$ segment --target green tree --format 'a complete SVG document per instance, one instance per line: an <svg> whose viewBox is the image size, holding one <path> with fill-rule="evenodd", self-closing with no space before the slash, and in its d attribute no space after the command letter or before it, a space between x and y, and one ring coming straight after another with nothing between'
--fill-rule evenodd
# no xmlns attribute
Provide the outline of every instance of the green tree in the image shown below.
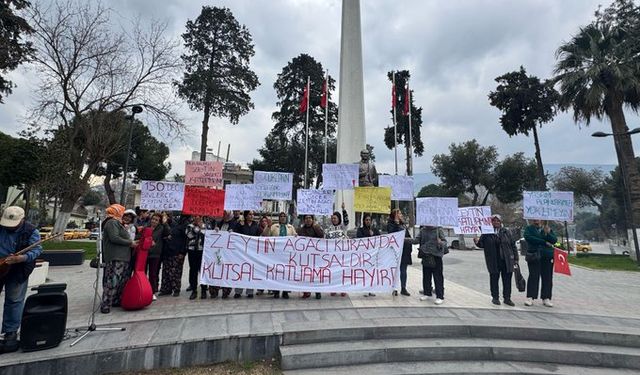
<svg viewBox="0 0 640 375"><path fill-rule="evenodd" d="M22 194L25 204L25 211L29 211L32 189L39 178L42 170L42 158L43 148L40 143L33 139L15 138L0 132L0 167L0 185L5 186L16 186L22 189Z"/></svg>
<svg viewBox="0 0 640 375"><path fill-rule="evenodd" d="M311 91L309 113L309 168L308 173L309 181L313 181L317 176L316 185L320 184L322 167L324 157L325 110L319 106L324 77L323 66L312 57L306 54L301 54L293 59L285 66L274 84L276 92L278 110L272 114L272 118L275 122L274 126L265 139L265 145L258 150L261 158L253 161L250 165L251 170L291 172L294 174L294 190L303 187L304 171L305 137L305 127L306 115L300 112L299 107L305 85L309 76ZM331 94L335 87L335 80L329 75L328 90L328 163L335 163L336 157L336 142L335 135L337 123L337 107L331 100Z"/></svg>
<svg viewBox="0 0 640 375"><path fill-rule="evenodd" d="M396 142L399 145L405 144L406 171L409 176L414 175L410 165L409 130L409 116L404 114L404 109L406 105L406 86L410 76L409 70L395 71L395 81L396 101L394 104L396 108L396 125L397 129L394 130L393 124L385 129L384 138L385 145L391 150L393 150ZM422 156L424 151L424 145L421 138L422 116L422 107L417 108L414 104L414 93L411 89L410 98L411 130L411 144L414 156ZM393 81L393 70L387 73L389 81ZM393 108L391 111L393 122ZM398 135L394 141L394 134Z"/></svg>
<svg viewBox="0 0 640 375"><path fill-rule="evenodd" d="M186 53L181 56L185 66L185 72L181 82L175 82L179 96L187 101L192 110L203 111L200 157L205 161L209 126L209 120L211 116L228 118L232 124L237 124L240 116L244 115L254 106L249 95L259 84L257 76L249 67L250 60L254 53L251 35L244 25L240 25L228 8L203 6L200 14L195 21L189 20L186 25L187 31L182 36Z"/></svg>
<svg viewBox="0 0 640 375"><path fill-rule="evenodd" d="M606 116L610 121L615 140L619 164L623 165L628 173L628 182L631 198L633 221L640 224L640 177L630 135L626 134L628 129L623 108L626 106L637 112L640 107L640 65L637 60L640 53L640 7L630 0L617 0L610 7L596 13L596 19L590 24L584 27L568 42L561 45L556 52L557 60L554 80L558 83L561 95L560 106L562 110L573 110L575 123L585 122L587 126L593 117L600 120Z"/></svg>
<svg viewBox="0 0 640 375"><path fill-rule="evenodd" d="M501 110L500 123L503 129L510 137L519 134L528 136L531 131L534 137L535 155L537 166L538 188L546 191L546 179L540 149L537 127L552 120L555 115L555 110L558 100L558 94L549 82L541 82L537 76L527 75L525 69L521 66L519 71L510 72L496 78L495 80L498 84L497 89L489 94L490 104Z"/></svg>
<svg viewBox="0 0 640 375"><path fill-rule="evenodd" d="M22 63L29 60L34 51L31 42L22 40L23 36L31 34L33 30L25 19L16 13L30 6L29 2L25 0L5 0L0 3L0 73L4 74L15 69ZM14 84L2 75L0 75L0 103L3 103L3 96L11 94Z"/></svg>
<svg viewBox="0 0 640 375"><path fill-rule="evenodd" d="M558 191L572 191L574 195L574 202L577 207L583 207L594 206L598 209L599 213L598 219L601 231L609 238L609 232L608 227L604 220L603 216L605 209L602 203L603 196L608 193L608 188L606 184L606 175L601 169L593 169L589 171L578 167L567 166L561 168L559 172L554 175L552 179L554 189Z"/></svg>
<svg viewBox="0 0 640 375"><path fill-rule="evenodd" d="M539 181L536 177L538 168L535 159L526 158L522 152L505 157L502 161L498 162L493 171L494 180L493 183L493 192L498 200L506 204L518 202L522 200L523 196L522 194L524 190L533 190L538 185Z"/></svg>
<svg viewBox="0 0 640 375"><path fill-rule="evenodd" d="M446 188L445 188L440 184L428 184L430 185L423 186L418 193L416 197L446 197L450 195Z"/></svg>
<svg viewBox="0 0 640 375"><path fill-rule="evenodd" d="M82 199L82 202L83 206L93 206L98 204L102 202L103 196L98 192L94 190L88 190L84 195Z"/></svg>

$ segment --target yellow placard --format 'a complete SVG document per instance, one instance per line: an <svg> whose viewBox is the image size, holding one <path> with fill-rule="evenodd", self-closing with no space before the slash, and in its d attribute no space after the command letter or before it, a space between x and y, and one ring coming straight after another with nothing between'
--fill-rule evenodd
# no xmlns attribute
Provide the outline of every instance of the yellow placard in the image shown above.
<svg viewBox="0 0 640 375"><path fill-rule="evenodd" d="M375 213L389 214L391 206L391 187L355 187L355 196L354 211L358 212Z"/></svg>

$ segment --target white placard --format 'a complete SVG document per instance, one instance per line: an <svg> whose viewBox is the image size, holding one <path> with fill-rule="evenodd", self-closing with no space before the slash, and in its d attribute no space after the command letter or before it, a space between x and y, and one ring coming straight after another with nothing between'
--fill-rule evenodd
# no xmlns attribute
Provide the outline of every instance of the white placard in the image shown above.
<svg viewBox="0 0 640 375"><path fill-rule="evenodd" d="M573 222L574 199L573 192L551 191L523 191L523 217L526 219L535 219Z"/></svg>
<svg viewBox="0 0 640 375"><path fill-rule="evenodd" d="M219 232L208 230L205 233L204 249L201 268L200 283L214 286L243 288L313 292L372 292L389 293L400 286L399 271L405 231L359 239L331 239L300 237L250 237L231 232Z"/></svg>
<svg viewBox="0 0 640 375"><path fill-rule="evenodd" d="M359 164L323 164L323 173L322 171L323 182L322 189L329 190L351 190L358 185L359 179Z"/></svg>
<svg viewBox="0 0 640 375"><path fill-rule="evenodd" d="M263 199L280 200L292 200L293 173L255 171L254 174L253 183L259 196Z"/></svg>
<svg viewBox="0 0 640 375"><path fill-rule="evenodd" d="M262 208L261 203L261 199L257 194L253 184L228 184L225 188L224 210L249 210L260 211Z"/></svg>
<svg viewBox="0 0 640 375"><path fill-rule="evenodd" d="M379 187L387 186L392 188L391 200L406 201L412 201L414 198L414 180L413 176L385 175L379 175Z"/></svg>
<svg viewBox="0 0 640 375"><path fill-rule="evenodd" d="M454 232L457 234L484 234L495 233L491 221L491 207L487 206L473 206L471 207L461 207L458 209L459 217L459 222L458 226L454 227Z"/></svg>
<svg viewBox="0 0 640 375"><path fill-rule="evenodd" d="M147 210L176 211L181 211L182 209L184 197L184 184L176 182L154 181L141 181L141 195L140 208Z"/></svg>
<svg viewBox="0 0 640 375"><path fill-rule="evenodd" d="M297 194L297 213L300 215L331 215L333 212L333 206L335 198L335 193L331 190L301 189L298 189Z"/></svg>
<svg viewBox="0 0 640 375"><path fill-rule="evenodd" d="M416 221L418 225L423 225L449 227L456 227L458 224L458 198L427 197L429 198L416 198Z"/></svg>

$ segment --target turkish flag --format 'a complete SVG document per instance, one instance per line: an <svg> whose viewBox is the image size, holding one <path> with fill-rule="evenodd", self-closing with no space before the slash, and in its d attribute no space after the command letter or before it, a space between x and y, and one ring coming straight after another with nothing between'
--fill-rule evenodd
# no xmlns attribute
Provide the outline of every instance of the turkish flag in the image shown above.
<svg viewBox="0 0 640 375"><path fill-rule="evenodd" d="M568 260L568 253L558 248L554 248L554 272L563 274L571 276L571 273Z"/></svg>
<svg viewBox="0 0 640 375"><path fill-rule="evenodd" d="M305 85L303 96L300 103L299 108L300 113L302 113L306 112L308 104L308 95L309 95L308 91L308 87L309 86Z"/></svg>
<svg viewBox="0 0 640 375"><path fill-rule="evenodd" d="M409 114L410 108L410 100L409 87L407 84L405 91L404 106L403 111L403 115L407 116Z"/></svg>
<svg viewBox="0 0 640 375"><path fill-rule="evenodd" d="M325 80L324 79L322 88L321 99L320 104L321 108L326 108L327 104L328 97L327 96L327 81Z"/></svg>

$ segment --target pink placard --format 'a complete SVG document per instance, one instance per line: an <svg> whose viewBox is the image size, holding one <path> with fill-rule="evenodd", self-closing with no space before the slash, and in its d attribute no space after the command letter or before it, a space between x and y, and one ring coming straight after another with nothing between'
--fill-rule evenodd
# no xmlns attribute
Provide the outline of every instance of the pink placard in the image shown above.
<svg viewBox="0 0 640 375"><path fill-rule="evenodd" d="M223 163L215 161L191 161L187 160L185 166L185 184L190 185L203 186L217 188L223 188Z"/></svg>

